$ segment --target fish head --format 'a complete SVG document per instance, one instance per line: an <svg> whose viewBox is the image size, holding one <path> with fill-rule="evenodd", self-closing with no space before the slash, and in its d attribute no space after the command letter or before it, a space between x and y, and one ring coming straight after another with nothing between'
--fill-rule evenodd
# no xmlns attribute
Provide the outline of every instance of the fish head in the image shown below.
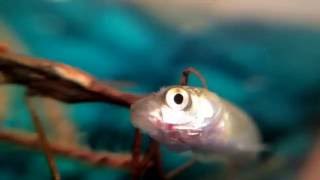
<svg viewBox="0 0 320 180"><path fill-rule="evenodd" d="M132 122L135 127L140 129L155 139L163 143L169 144L175 143L188 144L189 141L194 141L195 137L200 136L205 128L209 125L218 121L221 110L220 101L218 97L206 89L187 86L168 86L170 87L163 88L158 92L145 97L135 103L131 107Z"/></svg>

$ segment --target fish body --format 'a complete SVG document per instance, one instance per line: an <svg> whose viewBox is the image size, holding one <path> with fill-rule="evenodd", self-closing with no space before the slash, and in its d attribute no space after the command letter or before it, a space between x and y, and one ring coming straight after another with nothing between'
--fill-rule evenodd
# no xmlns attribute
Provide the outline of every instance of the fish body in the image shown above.
<svg viewBox="0 0 320 180"><path fill-rule="evenodd" d="M168 147L170 149L180 152L191 152L196 159L206 161L217 159L228 160L241 160L254 159L257 155L264 147L262 143L260 134L253 120L245 113L232 104L223 99L214 93L204 88L199 88L187 86L170 86L139 100L131 106L132 121L133 125Z"/></svg>

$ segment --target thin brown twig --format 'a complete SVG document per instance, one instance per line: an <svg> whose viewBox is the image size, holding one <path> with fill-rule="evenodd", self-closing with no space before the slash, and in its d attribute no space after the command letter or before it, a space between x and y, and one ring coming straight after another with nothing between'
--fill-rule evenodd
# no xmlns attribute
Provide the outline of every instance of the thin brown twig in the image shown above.
<svg viewBox="0 0 320 180"><path fill-rule="evenodd" d="M159 143L155 140L151 138L150 137L150 141L149 146L145 155L141 163L141 166L144 174L148 169L154 167L159 178L160 179L164 179L164 175L161 163L161 158L160 147Z"/></svg>
<svg viewBox="0 0 320 180"><path fill-rule="evenodd" d="M184 164L171 171L166 175L166 179L171 179L180 174L184 171L190 168L196 161L195 159L192 159L188 161Z"/></svg>
<svg viewBox="0 0 320 180"><path fill-rule="evenodd" d="M37 132L41 147L45 155L48 162L49 168L51 172L52 176L52 179L57 180L61 180L60 175L53 156L47 139L44 129L36 112L34 108L34 106L32 102L32 99L26 95L25 99L28 109L31 114L31 118Z"/></svg>
<svg viewBox="0 0 320 180"><path fill-rule="evenodd" d="M155 139L154 141L151 137L150 140L152 142L150 142L147 150L143 159L141 163L142 169L145 170L149 167L150 167L151 163L152 163L152 159L154 156L156 150L155 141Z"/></svg>
<svg viewBox="0 0 320 180"><path fill-rule="evenodd" d="M104 152L98 153L85 148L77 147L72 146L60 143L56 143L50 142L50 148L54 154L64 156L72 159L79 160L92 165L105 166L121 169L131 169L131 158L130 154L122 153ZM0 129L0 139L1 141L25 147L31 149L36 149L40 150L41 146L36 135L37 134L32 133L16 132L14 130L10 130Z"/></svg>
<svg viewBox="0 0 320 180"><path fill-rule="evenodd" d="M160 179L165 179L165 177L162 166L161 157L160 146L159 142L158 142L154 140L153 141L153 145L155 150L154 155L153 162L154 160L155 167L157 171L157 174Z"/></svg>
<svg viewBox="0 0 320 180"><path fill-rule="evenodd" d="M196 75L200 80L202 84L203 88L207 88L207 84L205 79L200 72L196 70L196 69L192 67L189 67L185 69L182 74L180 82L180 85L188 85L189 79L189 75L192 73Z"/></svg>
<svg viewBox="0 0 320 180"><path fill-rule="evenodd" d="M68 117L65 110L66 106L62 103L58 101L51 98L48 98L42 97L37 106L41 106L43 107L37 109L40 109L43 113L44 111L44 118L45 122L43 124L44 128L46 126L51 128L47 130L46 134L50 134L47 136L57 141L63 143L68 143L69 145L73 145L78 146L80 141L79 140L79 132L77 127L73 122L72 118Z"/></svg>
<svg viewBox="0 0 320 180"><path fill-rule="evenodd" d="M0 52L0 83L13 84L19 84L24 86L31 90L35 95L49 97L68 103L91 102L104 102L127 107L143 96L126 93L112 87L104 82L99 81L90 75L76 68L64 64L52 62L47 60L20 55L8 52Z"/></svg>
<svg viewBox="0 0 320 180"><path fill-rule="evenodd" d="M142 137L141 132L140 130L136 128L135 131L133 147L132 152L132 168L133 166L132 173L132 179L135 180L139 179L139 178L141 175L141 167L140 163L141 149Z"/></svg>

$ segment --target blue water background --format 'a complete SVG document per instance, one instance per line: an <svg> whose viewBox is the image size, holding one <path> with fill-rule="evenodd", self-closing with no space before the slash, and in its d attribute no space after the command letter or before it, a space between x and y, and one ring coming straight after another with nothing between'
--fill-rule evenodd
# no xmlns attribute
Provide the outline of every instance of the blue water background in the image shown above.
<svg viewBox="0 0 320 180"><path fill-rule="evenodd" d="M311 126L320 109L320 31L306 26L281 23L268 23L244 20L240 21L213 22L208 28L194 33L186 33L151 16L142 9L121 3L92 3L85 0L61 2L38 0L21 1L17 0L2 1L0 3L0 18L29 50L28 54L46 58L72 65L88 72L102 80L130 81L136 85L125 90L132 92L145 93L156 91L163 86L177 84L182 70L190 66L196 67L205 77L208 83L209 89L243 108L254 118L262 132L266 143L279 154L286 158L300 162L312 142ZM77 126L85 135L83 141L93 149L126 152L130 150L133 137L133 129L130 122L130 115L127 109L111 105L94 103L71 105L69 109L72 119ZM0 179L8 180L15 179L49 179L49 173L43 156L35 152L12 147L7 144L1 144L0 155ZM130 177L128 173L110 168L94 167L65 158L60 157L57 163L64 179L126 179ZM6 121L6 126L31 129L30 119L22 99L22 90L18 88L14 104L10 105L11 112ZM169 151L163 147L165 169L169 170L183 162L186 158ZM204 174L209 174L208 165L199 165L180 177L182 179L186 177L200 178ZM270 177L294 177L295 165L286 167L284 171L275 173ZM192 78L191 84L199 85L197 78Z"/></svg>

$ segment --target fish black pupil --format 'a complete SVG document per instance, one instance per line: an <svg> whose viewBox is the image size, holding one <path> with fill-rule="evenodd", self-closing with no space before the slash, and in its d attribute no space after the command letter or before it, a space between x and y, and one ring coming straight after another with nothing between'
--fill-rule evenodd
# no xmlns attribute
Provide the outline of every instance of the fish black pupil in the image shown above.
<svg viewBox="0 0 320 180"><path fill-rule="evenodd" d="M183 96L179 93L175 95L174 98L174 102L177 104L181 104L183 101Z"/></svg>

